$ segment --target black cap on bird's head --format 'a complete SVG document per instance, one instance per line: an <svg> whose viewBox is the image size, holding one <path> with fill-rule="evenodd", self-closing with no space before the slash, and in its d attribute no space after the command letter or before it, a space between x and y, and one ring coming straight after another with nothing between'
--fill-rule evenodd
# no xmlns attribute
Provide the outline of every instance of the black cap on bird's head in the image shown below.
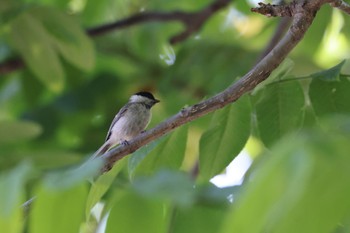
<svg viewBox="0 0 350 233"><path fill-rule="evenodd" d="M137 95L149 98L150 99L155 100L154 96L150 92L142 91L137 93L133 94L136 95Z"/></svg>
<svg viewBox="0 0 350 233"><path fill-rule="evenodd" d="M137 93L136 93L132 96L140 96L148 98L148 99L153 101L153 104L155 104L161 101L157 100L159 99L155 99L155 97L150 92L142 91Z"/></svg>

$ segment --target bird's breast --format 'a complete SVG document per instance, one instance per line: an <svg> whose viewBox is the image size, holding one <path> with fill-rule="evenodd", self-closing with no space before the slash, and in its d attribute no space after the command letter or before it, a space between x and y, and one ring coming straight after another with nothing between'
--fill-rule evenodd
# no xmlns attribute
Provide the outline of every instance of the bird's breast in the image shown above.
<svg viewBox="0 0 350 233"><path fill-rule="evenodd" d="M151 116L151 112L145 107L141 106L133 106L135 107L130 107L127 111L115 124L112 129L111 140L112 140L116 143L119 143L125 140L129 140L135 137L141 133L146 128L150 121Z"/></svg>

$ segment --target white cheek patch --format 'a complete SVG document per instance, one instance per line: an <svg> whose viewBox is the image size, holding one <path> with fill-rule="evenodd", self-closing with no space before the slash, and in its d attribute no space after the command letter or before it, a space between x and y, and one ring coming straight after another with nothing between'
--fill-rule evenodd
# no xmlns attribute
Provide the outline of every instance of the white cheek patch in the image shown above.
<svg viewBox="0 0 350 233"><path fill-rule="evenodd" d="M130 102L145 102L143 101L147 100L147 98L139 95L133 95L132 97L131 95Z"/></svg>

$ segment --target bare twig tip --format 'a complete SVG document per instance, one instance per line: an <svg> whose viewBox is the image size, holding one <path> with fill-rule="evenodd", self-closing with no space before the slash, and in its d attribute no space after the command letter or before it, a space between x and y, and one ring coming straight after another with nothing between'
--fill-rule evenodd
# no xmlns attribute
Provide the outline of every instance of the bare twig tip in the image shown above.
<svg viewBox="0 0 350 233"><path fill-rule="evenodd" d="M259 7L253 8L251 8L251 11L254 12L259 13L268 17L290 17L292 16L292 12L290 8L292 7L292 4L284 4L278 5L267 3L267 4L260 2L258 3Z"/></svg>

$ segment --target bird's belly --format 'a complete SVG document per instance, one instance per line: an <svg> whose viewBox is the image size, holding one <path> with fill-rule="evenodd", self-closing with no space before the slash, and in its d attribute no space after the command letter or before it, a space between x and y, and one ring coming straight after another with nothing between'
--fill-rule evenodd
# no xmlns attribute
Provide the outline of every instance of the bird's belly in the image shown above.
<svg viewBox="0 0 350 233"><path fill-rule="evenodd" d="M147 126L151 117L147 114L146 114L142 116L144 117L138 116L127 116L120 118L113 127L112 131L111 140L115 143L119 143L124 141L128 141L140 134Z"/></svg>

